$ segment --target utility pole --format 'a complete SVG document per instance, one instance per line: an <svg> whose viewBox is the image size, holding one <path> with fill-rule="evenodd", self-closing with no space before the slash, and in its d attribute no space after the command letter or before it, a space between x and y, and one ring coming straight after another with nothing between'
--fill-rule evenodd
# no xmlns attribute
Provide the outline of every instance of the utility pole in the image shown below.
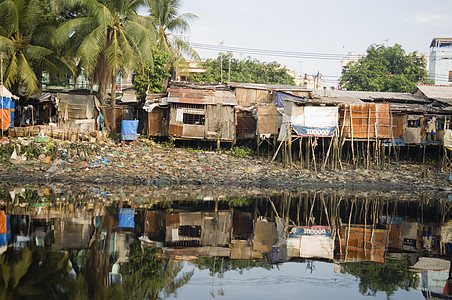
<svg viewBox="0 0 452 300"><path fill-rule="evenodd" d="M223 65L223 55L221 50L223 43L223 41L221 41L219 45L220 47L220 82L222 85L223 81L223 71L222 73Z"/></svg>
<svg viewBox="0 0 452 300"><path fill-rule="evenodd" d="M230 78L231 70L231 66L232 52L228 52L229 61L228 76L228 83L232 82L231 81Z"/></svg>

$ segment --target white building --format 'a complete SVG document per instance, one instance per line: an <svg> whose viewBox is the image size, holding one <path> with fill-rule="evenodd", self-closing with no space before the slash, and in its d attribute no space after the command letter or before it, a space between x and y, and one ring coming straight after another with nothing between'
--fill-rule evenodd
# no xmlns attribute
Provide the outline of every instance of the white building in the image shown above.
<svg viewBox="0 0 452 300"><path fill-rule="evenodd" d="M434 81L436 85L452 85L452 38L434 38L431 43L430 47L429 68L429 75L430 79Z"/></svg>

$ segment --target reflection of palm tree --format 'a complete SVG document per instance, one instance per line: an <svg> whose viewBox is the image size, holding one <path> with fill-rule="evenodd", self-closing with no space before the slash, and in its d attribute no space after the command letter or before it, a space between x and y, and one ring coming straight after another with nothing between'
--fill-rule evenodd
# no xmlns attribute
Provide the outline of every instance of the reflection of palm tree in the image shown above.
<svg viewBox="0 0 452 300"><path fill-rule="evenodd" d="M120 292L128 298L139 299L149 299L154 300L159 299L159 294L163 293L164 297L166 298L173 294L177 295L177 290L189 282L194 272L183 273L181 277L177 278L182 268L182 264L171 261L166 262L161 270L160 275L156 276L156 277L140 278L134 274L125 276L124 282L120 288L124 289Z"/></svg>
<svg viewBox="0 0 452 300"><path fill-rule="evenodd" d="M162 287L166 298L173 294L177 295L177 290L189 282L195 271L188 272L181 275L183 276L176 278L182 269L183 265L179 262L175 262L172 260L166 262L165 267L163 271L164 286Z"/></svg>
<svg viewBox="0 0 452 300"><path fill-rule="evenodd" d="M69 257L67 253L58 251L45 252L38 249L33 249L25 248L19 251L10 248L0 256L0 299L16 299L22 297L30 297L41 296L50 294L59 297L67 297L66 292L70 282L69 275Z"/></svg>

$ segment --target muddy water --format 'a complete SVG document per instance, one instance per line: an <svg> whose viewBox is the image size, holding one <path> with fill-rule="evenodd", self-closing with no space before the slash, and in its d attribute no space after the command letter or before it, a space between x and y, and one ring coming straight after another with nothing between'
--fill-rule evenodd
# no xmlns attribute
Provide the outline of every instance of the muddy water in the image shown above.
<svg viewBox="0 0 452 300"><path fill-rule="evenodd" d="M246 299L317 298L354 299L365 298L420 299L444 296L450 268L450 247L452 240L451 206L448 195L442 194L359 193L349 194L342 191L309 191L236 196L218 195L214 191L204 194L147 195L145 190L117 186L114 192L92 188L65 190L51 186L27 188L4 186L0 190L0 261L1 275L0 292L5 299L21 298L94 299L98 298L179 299Z"/></svg>

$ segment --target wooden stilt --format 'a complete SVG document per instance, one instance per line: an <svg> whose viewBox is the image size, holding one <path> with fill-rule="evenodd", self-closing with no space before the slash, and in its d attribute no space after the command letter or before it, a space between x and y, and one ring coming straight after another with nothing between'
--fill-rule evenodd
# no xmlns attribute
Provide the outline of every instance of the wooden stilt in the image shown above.
<svg viewBox="0 0 452 300"><path fill-rule="evenodd" d="M313 143L311 143L312 150L312 154L314 167L315 173L317 173L316 158L315 157L315 150L317 138L316 137Z"/></svg>
<svg viewBox="0 0 452 300"><path fill-rule="evenodd" d="M279 145L279 146L274 154L272 159L271 161L272 163L275 159L280 149L283 144L283 141L281 141Z"/></svg>
<svg viewBox="0 0 452 300"><path fill-rule="evenodd" d="M370 127L371 113L371 109L369 109L368 112L367 129L367 155L366 164L366 168L369 169L370 159Z"/></svg>
<svg viewBox="0 0 452 300"><path fill-rule="evenodd" d="M300 136L299 143L299 153L300 167L303 167L303 160L302 145L302 136Z"/></svg>
<svg viewBox="0 0 452 300"><path fill-rule="evenodd" d="M291 168L292 166L292 134L289 134L288 147L288 163Z"/></svg>
<svg viewBox="0 0 452 300"><path fill-rule="evenodd" d="M324 162L322 166L322 171L326 170L325 169L325 167L327 163L330 152L333 142L334 134L331 138L331 139L328 150L327 149L327 153L324 159Z"/></svg>
<svg viewBox="0 0 452 300"><path fill-rule="evenodd" d="M353 119L351 106L351 104L349 108L350 118L350 125L351 141L351 145L352 155L353 165L356 166L355 163L355 159L354 144L354 140L353 123Z"/></svg>
<svg viewBox="0 0 452 300"><path fill-rule="evenodd" d="M260 136L257 132L256 137L257 153L257 157L259 160L260 156Z"/></svg>

